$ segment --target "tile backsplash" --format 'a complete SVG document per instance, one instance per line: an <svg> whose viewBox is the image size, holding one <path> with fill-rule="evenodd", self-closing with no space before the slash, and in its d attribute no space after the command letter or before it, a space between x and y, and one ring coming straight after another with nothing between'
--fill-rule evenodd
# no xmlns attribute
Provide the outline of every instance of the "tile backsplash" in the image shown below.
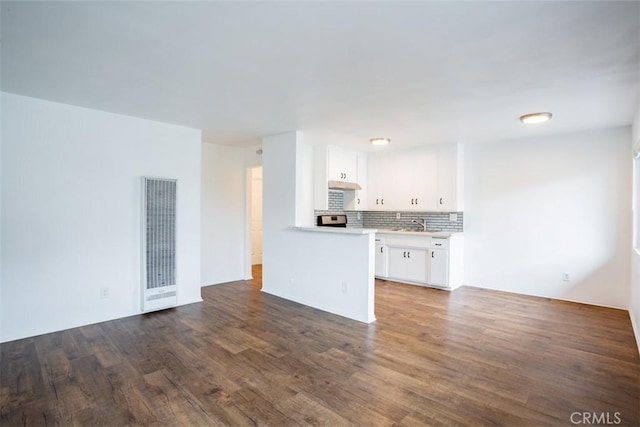
<svg viewBox="0 0 640 427"><path fill-rule="evenodd" d="M399 212L401 218L397 218L397 212L379 211L367 211L363 213L363 227L368 228L404 228L408 230L422 230L421 226L412 222L414 220L422 223L423 219L426 219L427 230L442 231L463 232L463 212L453 212L457 217L457 221L450 221L450 212Z"/></svg>
<svg viewBox="0 0 640 427"><path fill-rule="evenodd" d="M347 219L348 227L364 228L364 212L357 212L351 211L345 212L343 211L344 201L344 193L341 191L329 191L328 204L329 210L315 210L314 215L333 214L347 214Z"/></svg>
<svg viewBox="0 0 640 427"><path fill-rule="evenodd" d="M451 212L457 214L457 221L450 221L450 212L400 212L400 219L396 218L398 212L394 211L361 211L357 212L351 211L343 212L344 200L344 194L340 191L329 191L328 206L330 210L324 211L316 210L315 215L329 214L333 213L346 214L349 227L380 228L405 228L409 230L420 230L422 226L412 223L412 219L421 222L426 218L428 230L442 231L463 232L463 227L464 217L463 212Z"/></svg>
<svg viewBox="0 0 640 427"><path fill-rule="evenodd" d="M344 204L344 193L337 191L329 191L328 196L328 207L330 212L342 212Z"/></svg>

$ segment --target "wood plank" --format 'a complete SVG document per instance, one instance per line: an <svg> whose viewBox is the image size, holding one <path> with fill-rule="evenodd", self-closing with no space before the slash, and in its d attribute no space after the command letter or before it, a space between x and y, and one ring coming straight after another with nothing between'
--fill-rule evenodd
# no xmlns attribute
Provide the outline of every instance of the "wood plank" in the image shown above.
<svg viewBox="0 0 640 427"><path fill-rule="evenodd" d="M366 325L260 292L259 268L254 281L241 281L201 288L204 302L6 343L0 345L0 425L366 425L370 426L469 425L570 425L571 412L620 412L623 425L640 426L640 360L627 311L467 287L450 292L376 280L376 323Z"/></svg>

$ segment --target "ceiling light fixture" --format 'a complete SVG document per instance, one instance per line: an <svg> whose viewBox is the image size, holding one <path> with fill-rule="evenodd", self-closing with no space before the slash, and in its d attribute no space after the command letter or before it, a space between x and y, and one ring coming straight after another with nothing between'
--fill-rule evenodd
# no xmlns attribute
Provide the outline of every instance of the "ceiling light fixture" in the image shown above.
<svg viewBox="0 0 640 427"><path fill-rule="evenodd" d="M369 142L373 145L379 146L386 145L390 143L390 139L388 138L379 137L375 138L371 138Z"/></svg>
<svg viewBox="0 0 640 427"><path fill-rule="evenodd" d="M520 121L525 124L536 124L546 122L552 118L552 114L549 112L539 112L537 113L532 113L523 115L519 117Z"/></svg>

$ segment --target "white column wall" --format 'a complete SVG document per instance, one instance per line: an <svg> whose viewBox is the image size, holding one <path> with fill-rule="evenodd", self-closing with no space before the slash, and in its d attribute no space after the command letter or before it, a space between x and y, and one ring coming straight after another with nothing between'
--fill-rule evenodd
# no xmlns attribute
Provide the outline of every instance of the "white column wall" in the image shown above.
<svg viewBox="0 0 640 427"><path fill-rule="evenodd" d="M310 226L313 216L312 148L302 142L302 134L294 132L265 138L263 144L263 291L274 295L359 321L374 322L374 234L353 235L295 231L292 226Z"/></svg>

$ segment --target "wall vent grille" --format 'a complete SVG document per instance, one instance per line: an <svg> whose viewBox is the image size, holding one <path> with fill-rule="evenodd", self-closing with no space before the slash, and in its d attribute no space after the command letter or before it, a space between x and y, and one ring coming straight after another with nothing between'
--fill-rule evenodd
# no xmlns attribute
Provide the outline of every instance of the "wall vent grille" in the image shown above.
<svg viewBox="0 0 640 427"><path fill-rule="evenodd" d="M153 311L175 306L177 302L176 269L176 209L177 181L172 179L145 178L143 180L142 247L142 279L143 285L142 312Z"/></svg>

